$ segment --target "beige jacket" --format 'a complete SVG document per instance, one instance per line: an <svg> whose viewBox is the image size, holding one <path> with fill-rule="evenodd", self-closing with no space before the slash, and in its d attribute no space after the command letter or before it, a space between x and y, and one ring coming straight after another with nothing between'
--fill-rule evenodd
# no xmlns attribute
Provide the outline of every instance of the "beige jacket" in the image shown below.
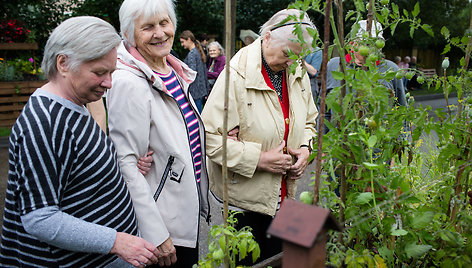
<svg viewBox="0 0 472 268"><path fill-rule="evenodd" d="M269 215L275 215L281 184L281 176L267 172L256 170L261 151L267 151L277 146L282 142L284 134L284 122L283 113L276 92L267 86L261 72L261 40L259 39L240 50L232 59L230 63L230 71L228 117L228 131L239 126L239 141L227 140L228 149L229 203L236 207ZM315 133L315 120L318 114L312 98L308 75L298 66L295 75L289 74L287 80L290 107L289 116L289 133L286 145L294 149L298 148L302 145L308 145ZM224 100L224 91L226 71L224 69L215 84L203 111L202 116L206 131L207 138L206 151L209 158L208 165L210 181L210 190L222 200L223 182L221 169L222 159L222 139ZM296 181L288 180L288 196L293 199L296 191Z"/></svg>

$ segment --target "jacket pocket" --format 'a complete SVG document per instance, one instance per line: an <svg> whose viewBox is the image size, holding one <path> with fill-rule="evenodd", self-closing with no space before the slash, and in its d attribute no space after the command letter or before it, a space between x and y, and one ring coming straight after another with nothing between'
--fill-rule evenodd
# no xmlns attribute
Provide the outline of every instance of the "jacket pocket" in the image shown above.
<svg viewBox="0 0 472 268"><path fill-rule="evenodd" d="M174 181L178 183L180 183L185 167L184 163L177 158L173 157L175 156L170 155L163 174L159 184L153 196L153 197L156 202L163 189L165 184L168 179Z"/></svg>

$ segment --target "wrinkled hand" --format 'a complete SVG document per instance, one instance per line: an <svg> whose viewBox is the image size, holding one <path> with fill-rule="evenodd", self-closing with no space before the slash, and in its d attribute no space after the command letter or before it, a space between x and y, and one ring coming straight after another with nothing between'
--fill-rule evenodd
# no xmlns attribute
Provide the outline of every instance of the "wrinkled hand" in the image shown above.
<svg viewBox="0 0 472 268"><path fill-rule="evenodd" d="M239 129L239 128L237 125L236 127L229 131L228 134L227 138L235 141L238 141Z"/></svg>
<svg viewBox="0 0 472 268"><path fill-rule="evenodd" d="M137 166L139 170L139 172L145 176L149 173L153 160L152 156L154 152L155 151L150 151L144 156L140 157L137 163Z"/></svg>
<svg viewBox="0 0 472 268"><path fill-rule="evenodd" d="M282 143L276 147L266 152L261 152L260 158L257 167L260 170L271 172L271 173L284 175L291 166L292 164L292 159L290 155L282 153L285 146L285 141L282 141Z"/></svg>
<svg viewBox="0 0 472 268"><path fill-rule="evenodd" d="M158 261L159 266L169 266L177 261L176 252L176 250L170 237L160 245L157 248L159 252L159 256Z"/></svg>
<svg viewBox="0 0 472 268"><path fill-rule="evenodd" d="M154 245L139 237L134 236L126 233L121 232L117 232L114 244L110 252L111 254L115 254L127 262L136 267L145 267L145 265L150 265L158 262L158 258L159 252L154 246Z"/></svg>
<svg viewBox="0 0 472 268"><path fill-rule="evenodd" d="M302 147L298 149L292 150L289 146L288 150L289 154L295 157L298 160L290 167L289 172L289 177L292 179L298 179L303 176L305 170L308 164L308 158L310 154L310 153L307 147Z"/></svg>

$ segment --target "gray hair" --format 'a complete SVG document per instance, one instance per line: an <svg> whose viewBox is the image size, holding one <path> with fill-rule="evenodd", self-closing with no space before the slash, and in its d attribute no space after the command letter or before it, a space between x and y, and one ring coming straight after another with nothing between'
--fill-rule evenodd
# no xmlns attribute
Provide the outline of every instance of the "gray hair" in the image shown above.
<svg viewBox="0 0 472 268"><path fill-rule="evenodd" d="M77 70L82 63L100 58L108 53L119 45L121 39L112 25L105 21L96 17L88 16L80 16L67 19L54 29L47 42L44 51L44 55L42 63L42 68L48 79L54 78L58 73L56 60L58 55L63 55L67 56L67 64L71 70Z"/></svg>
<svg viewBox="0 0 472 268"><path fill-rule="evenodd" d="M283 9L275 14L265 23L261 27L259 33L263 38L268 31L272 32L271 33L271 37L280 40L287 40L296 38L293 32L297 23L292 22L298 22L302 29L303 35L304 40L309 44L313 43L313 38L309 35L306 29L308 27L312 28L316 31L316 27L310 19L306 13L297 9ZM290 16L295 16L298 20L290 19L289 21L285 21L283 25L279 25Z"/></svg>
<svg viewBox="0 0 472 268"><path fill-rule="evenodd" d="M174 8L174 0L125 0L122 4L119 11L120 28L121 34L124 40L131 45L135 47L135 39L134 34L135 22L138 18L142 17L146 19L159 14L163 15L166 14L168 15L174 26L174 34L177 26L177 21L176 14Z"/></svg>
<svg viewBox="0 0 472 268"><path fill-rule="evenodd" d="M217 41L214 41L212 42L207 46L208 48L208 49L213 46L215 46L221 51L220 54L221 55L225 54L224 49L221 44Z"/></svg>

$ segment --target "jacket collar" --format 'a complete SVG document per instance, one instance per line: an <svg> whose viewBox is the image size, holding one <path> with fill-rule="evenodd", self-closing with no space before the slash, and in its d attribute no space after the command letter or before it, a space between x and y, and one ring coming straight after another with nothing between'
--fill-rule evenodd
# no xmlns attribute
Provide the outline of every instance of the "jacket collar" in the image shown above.
<svg viewBox="0 0 472 268"><path fill-rule="evenodd" d="M161 79L152 70L147 64L145 60L135 47L127 45L122 41L118 48L118 58L117 69L125 69L133 73L138 76L145 78L149 81L151 81L154 86L161 90L165 90ZM188 67L186 64L170 54L166 58L167 62L174 71L184 82L188 84L192 83L195 79L197 73Z"/></svg>
<svg viewBox="0 0 472 268"><path fill-rule="evenodd" d="M241 53L239 57L237 57L238 61L236 62L231 61L232 67L236 69L237 72L245 78L245 84L246 88L253 88L263 90L271 90L266 84L261 71L263 67L262 62L262 49L261 37L260 37L248 46L242 48L238 53ZM288 68L286 72L288 84L289 88L297 79L302 79L303 75L301 66L298 64L295 74L288 74Z"/></svg>

